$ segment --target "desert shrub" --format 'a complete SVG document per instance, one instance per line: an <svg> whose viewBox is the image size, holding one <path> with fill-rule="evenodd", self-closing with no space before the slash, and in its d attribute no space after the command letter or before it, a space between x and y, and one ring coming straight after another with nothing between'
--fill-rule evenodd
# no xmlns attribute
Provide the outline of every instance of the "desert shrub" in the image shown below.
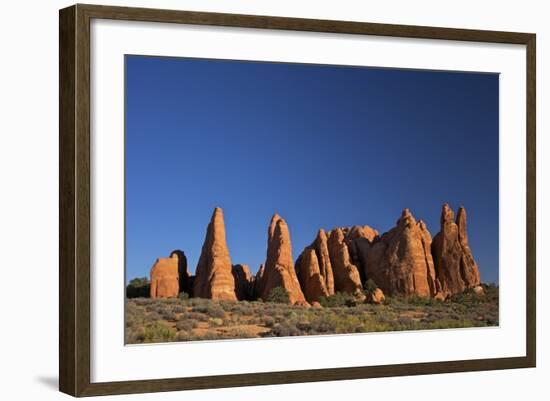
<svg viewBox="0 0 550 401"><path fill-rule="evenodd" d="M405 302L411 305L418 306L427 306L436 305L442 301L435 300L434 298L427 297L423 297L415 294L405 299Z"/></svg>
<svg viewBox="0 0 550 401"><path fill-rule="evenodd" d="M160 315L162 319L169 321L176 321L177 319L177 317L175 313L170 309L164 309L158 314Z"/></svg>
<svg viewBox="0 0 550 401"><path fill-rule="evenodd" d="M126 288L126 298L150 297L150 285L149 281L147 277L143 277L139 278L135 278L131 280L128 284Z"/></svg>
<svg viewBox="0 0 550 401"><path fill-rule="evenodd" d="M222 318L225 316L225 312L223 308L219 305L212 303L208 303L208 304L196 306L193 307L192 310L194 312L204 313L213 318Z"/></svg>
<svg viewBox="0 0 550 401"><path fill-rule="evenodd" d="M190 298L188 293L182 291L180 294L179 292L178 299L183 300L188 300Z"/></svg>
<svg viewBox="0 0 550 401"><path fill-rule="evenodd" d="M280 337L291 336L296 336L304 334L293 324L289 322L282 322L284 323L277 324L273 327L272 327L270 332L268 333L272 336Z"/></svg>
<svg viewBox="0 0 550 401"><path fill-rule="evenodd" d="M196 321L185 319L187 320L181 320L176 323L176 329L179 331L191 331L192 329L196 327L197 323Z"/></svg>
<svg viewBox="0 0 550 401"><path fill-rule="evenodd" d="M143 306L148 305L151 301L151 299L149 298L134 298L127 302L130 302L134 304L139 306Z"/></svg>
<svg viewBox="0 0 550 401"><path fill-rule="evenodd" d="M368 279L365 283L364 285L364 289L365 293L369 294L373 292L378 288L377 284L372 279Z"/></svg>
<svg viewBox="0 0 550 401"><path fill-rule="evenodd" d="M156 322L145 326L144 331L144 342L150 343L155 342L162 342L171 341L175 339L176 333L173 329L160 322Z"/></svg>
<svg viewBox="0 0 550 401"><path fill-rule="evenodd" d="M147 320L152 321L157 321L162 319L162 317L159 312L153 311L155 312L150 312L147 316Z"/></svg>
<svg viewBox="0 0 550 401"><path fill-rule="evenodd" d="M231 312L240 315L249 315L253 313L255 308L247 302L246 301L244 302L240 302L232 304L229 310Z"/></svg>
<svg viewBox="0 0 550 401"><path fill-rule="evenodd" d="M185 312L186 310L186 308L182 306L178 305L177 305L173 307L172 311L175 313L180 313L180 314Z"/></svg>
<svg viewBox="0 0 550 401"><path fill-rule="evenodd" d="M272 289L268 295L266 299L267 302L285 304L289 304L290 300L288 292L285 288L279 286Z"/></svg>
<svg viewBox="0 0 550 401"><path fill-rule="evenodd" d="M127 327L125 331L125 342L126 344L130 344L143 343L145 338L145 332L144 327L141 326L137 327Z"/></svg>
<svg viewBox="0 0 550 401"><path fill-rule="evenodd" d="M269 316L265 317L264 317L263 321L265 326L269 328L274 326L275 324L275 319Z"/></svg>
<svg viewBox="0 0 550 401"><path fill-rule="evenodd" d="M347 307L352 307L356 306L358 302L354 295L344 292L338 292L333 295L326 297L320 297L319 302L323 307L330 307L330 308L346 306Z"/></svg>
<svg viewBox="0 0 550 401"><path fill-rule="evenodd" d="M190 311L192 312L187 312L182 316L180 320L186 319L195 320L199 321L204 322L209 320L209 316L203 313L196 312Z"/></svg>

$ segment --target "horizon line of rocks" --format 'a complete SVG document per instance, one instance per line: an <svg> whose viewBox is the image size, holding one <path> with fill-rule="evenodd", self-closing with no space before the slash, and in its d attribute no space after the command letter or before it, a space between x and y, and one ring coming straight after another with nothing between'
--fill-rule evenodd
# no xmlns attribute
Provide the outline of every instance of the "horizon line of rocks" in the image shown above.
<svg viewBox="0 0 550 401"><path fill-rule="evenodd" d="M206 231L206 235L194 277L188 273L185 253L180 250L173 251L168 258L158 258L151 269L150 278L150 298L176 297L183 291L193 297L208 298L216 300L245 300L266 299L274 288L281 287L286 290L291 304L319 306L320 297L328 297L338 292L348 293L360 298L365 299L363 288L366 282L371 279L377 287L370 302L380 302L385 295L410 297L414 295L442 300L480 284L479 270L469 246L466 223L467 218L465 209L460 207L456 216L447 203L442 206L440 231L432 238L423 220L416 221L409 209L404 209L394 228L380 235L378 231L369 226L337 227L327 232L320 228L313 242L303 250L294 263L289 229L285 220L277 214L272 217L268 230L266 260L254 277L247 264L232 264L226 240L226 232L222 208L216 207Z"/></svg>

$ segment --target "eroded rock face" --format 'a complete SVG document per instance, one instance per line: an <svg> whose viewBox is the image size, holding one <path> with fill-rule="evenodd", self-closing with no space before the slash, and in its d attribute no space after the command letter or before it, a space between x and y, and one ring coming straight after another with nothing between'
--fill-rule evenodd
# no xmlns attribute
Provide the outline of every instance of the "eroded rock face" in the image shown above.
<svg viewBox="0 0 550 401"><path fill-rule="evenodd" d="M373 280L384 293L391 295L410 296L414 294L427 297L434 296L437 290L434 264L430 250L431 236L422 220L417 222L409 210L405 209L397 222L396 227L385 233L365 252L364 259L365 276Z"/></svg>
<svg viewBox="0 0 550 401"><path fill-rule="evenodd" d="M321 277L323 278L328 295L332 295L335 293L334 286L334 277L333 272L332 265L328 248L328 239L326 234L324 230L320 229L317 234L316 238L310 247L315 250L319 267Z"/></svg>
<svg viewBox="0 0 550 401"><path fill-rule="evenodd" d="M319 300L319 298L323 296L325 297L329 295L326 286L324 278L321 273L317 255L314 249L307 247L300 256L296 264L296 272L303 292L306 299L310 304Z"/></svg>
<svg viewBox="0 0 550 401"><path fill-rule="evenodd" d="M292 249L289 230L285 220L276 214L272 217L268 232L268 239L267 256L265 266L258 274L259 280L256 290L259 298L266 299L270 292L277 287L283 287L288 293L291 304L306 304L305 298L298 281L294 267L294 262L292 256Z"/></svg>
<svg viewBox="0 0 550 401"><path fill-rule="evenodd" d="M366 256L375 240L379 237L378 231L367 225L363 226L355 226L342 229L349 252L351 261L358 268L362 282L366 281L365 270Z"/></svg>
<svg viewBox="0 0 550 401"><path fill-rule="evenodd" d="M431 246L437 277L441 287L441 292L446 295L460 293L466 289L475 287L480 284L480 276L478 268L469 246L467 232L467 218L465 209L462 207L458 210L456 221L454 221L454 213L448 204L444 204L442 210L440 223L441 227L440 232L435 236Z"/></svg>
<svg viewBox="0 0 550 401"><path fill-rule="evenodd" d="M312 244L305 248L296 263L296 269L299 281L303 292L309 302L313 300L318 300L319 296L328 296L334 294L334 277L329 253L327 236L324 230L320 228L315 239ZM319 275L319 279L315 278L315 273L310 270L315 268L311 263L318 265ZM316 255L314 260L311 250ZM318 287L318 290L313 290L313 287ZM311 282L312 278L316 283L314 284ZM305 260L306 254L309 254ZM305 266L302 268L302 263ZM317 293L320 295L315 295Z"/></svg>
<svg viewBox="0 0 550 401"><path fill-rule="evenodd" d="M232 271L232 265L230 256L226 241L226 235L223 214L221 208L216 208L207 229L206 237L203 245L201 254L197 265L193 288L193 293L194 297L209 298L216 300L237 300L235 289L235 282Z"/></svg>
<svg viewBox="0 0 550 401"><path fill-rule="evenodd" d="M235 282L235 292L238 300L252 300L254 296L254 277L251 273L248 265L237 264L232 266L232 272Z"/></svg>
<svg viewBox="0 0 550 401"><path fill-rule="evenodd" d="M358 268L351 261L348 247L345 241L343 230L341 228L337 228L330 231L328 238L328 247L334 278L334 287L336 292L345 292L356 295L362 293L362 287L360 274Z"/></svg>
<svg viewBox="0 0 550 401"><path fill-rule="evenodd" d="M150 274L150 298L159 298L178 297L179 291L178 256L174 255L168 258L158 258L151 269Z"/></svg>

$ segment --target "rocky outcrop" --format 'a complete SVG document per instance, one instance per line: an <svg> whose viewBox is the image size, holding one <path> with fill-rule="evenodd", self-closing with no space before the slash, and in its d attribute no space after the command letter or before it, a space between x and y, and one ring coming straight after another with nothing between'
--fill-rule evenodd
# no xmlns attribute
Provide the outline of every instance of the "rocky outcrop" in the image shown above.
<svg viewBox="0 0 550 401"><path fill-rule="evenodd" d="M330 231L328 238L328 247L334 278L334 287L336 292L345 292L357 295L362 294L362 287L360 274L358 268L351 261L347 244L346 245L344 234L342 228L337 228Z"/></svg>
<svg viewBox="0 0 550 401"><path fill-rule="evenodd" d="M351 262L358 267L362 282L366 281L365 270L366 256L372 244L379 236L378 231L367 225L363 226L355 226L347 228L343 228L342 230L344 234L345 241L349 251Z"/></svg>
<svg viewBox="0 0 550 401"><path fill-rule="evenodd" d="M480 274L469 245L467 231L467 218L465 209L462 207L458 210L456 221L454 219L454 213L448 204L443 204L440 222L441 226L440 231L435 237L431 246L437 277L441 288L441 292L445 295L460 293L466 289L475 287L480 284Z"/></svg>
<svg viewBox="0 0 550 401"><path fill-rule="evenodd" d="M151 269L150 274L150 298L159 298L178 297L179 291L178 256L172 253L172 256L168 258L158 258Z"/></svg>
<svg viewBox="0 0 550 401"><path fill-rule="evenodd" d="M315 249L307 247L300 256L296 264L296 272L303 292L307 302L312 303L318 301L320 297L325 297L329 295L324 278L321 274L320 267Z"/></svg>
<svg viewBox="0 0 550 401"><path fill-rule="evenodd" d="M232 272L235 282L235 292L238 300L253 300L254 294L254 277L251 273L248 265L237 264L232 266Z"/></svg>
<svg viewBox="0 0 550 401"><path fill-rule="evenodd" d="M216 208L207 229L206 236L200 257L197 265L193 288L193 293L194 297L209 298L216 300L237 300L235 289L235 282L232 271L232 265L230 256L226 241L226 235L223 214L221 208Z"/></svg>
<svg viewBox="0 0 550 401"><path fill-rule="evenodd" d="M184 292L190 294L192 290L190 283L190 275L188 269L187 259L185 253L180 250L175 250L171 252L170 257L176 257L178 261L179 288L179 292Z"/></svg>
<svg viewBox="0 0 550 401"><path fill-rule="evenodd" d="M432 256L430 251L431 237L423 221L416 221L409 209L405 209L397 222L397 226L385 233L365 252L364 259L365 277L372 279L385 294L405 296L417 295L427 297L435 296L437 290L435 272Z"/></svg>
<svg viewBox="0 0 550 401"><path fill-rule="evenodd" d="M303 292L308 302L316 301L321 296L329 296L334 294L334 277L329 253L327 236L324 230L320 228L315 239L312 244L306 247L296 262L296 271ZM317 269L319 276L317 278Z"/></svg>
<svg viewBox="0 0 550 401"><path fill-rule="evenodd" d="M257 296L262 299L266 299L270 292L277 287L283 287L288 293L291 304L303 304L306 302L295 272L290 235L286 221L276 214L272 217L268 232L268 239L267 254L265 266L258 274Z"/></svg>
<svg viewBox="0 0 550 401"><path fill-rule="evenodd" d="M367 303L376 304L381 304L384 302L385 298L383 291L379 288L377 288L372 291L366 294L366 301Z"/></svg>

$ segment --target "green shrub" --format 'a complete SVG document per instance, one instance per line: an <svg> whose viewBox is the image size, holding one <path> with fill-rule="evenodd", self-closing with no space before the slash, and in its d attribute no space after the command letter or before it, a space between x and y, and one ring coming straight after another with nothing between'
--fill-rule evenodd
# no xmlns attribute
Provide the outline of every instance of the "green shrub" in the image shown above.
<svg viewBox="0 0 550 401"><path fill-rule="evenodd" d="M344 292L338 292L333 295L326 297L320 297L319 302L323 307L332 307L330 308L346 306L347 307L352 307L356 306L358 302L354 295Z"/></svg>
<svg viewBox="0 0 550 401"><path fill-rule="evenodd" d="M406 303L417 306L428 306L437 305L437 304L442 301L435 300L434 298L427 297L423 297L415 294L406 299Z"/></svg>
<svg viewBox="0 0 550 401"><path fill-rule="evenodd" d="M173 329L160 322L155 322L155 323L145 326L143 338L145 343L161 342L165 342L174 340L176 333Z"/></svg>
<svg viewBox="0 0 550 401"><path fill-rule="evenodd" d="M190 295L185 292L181 292L180 294L179 292L178 298L181 300L187 300L191 297L188 296Z"/></svg>
<svg viewBox="0 0 550 401"><path fill-rule="evenodd" d="M288 292L285 288L279 286L272 289L268 295L266 299L267 302L276 303L286 304L290 304L290 300Z"/></svg>
<svg viewBox="0 0 550 401"><path fill-rule="evenodd" d="M372 279L368 279L365 283L364 288L365 293L368 294L369 294L375 291L378 287L376 283Z"/></svg>
<svg viewBox="0 0 550 401"><path fill-rule="evenodd" d="M147 277L143 277L139 278L135 278L131 280L128 284L126 288L126 298L150 297L150 285L149 281Z"/></svg>

